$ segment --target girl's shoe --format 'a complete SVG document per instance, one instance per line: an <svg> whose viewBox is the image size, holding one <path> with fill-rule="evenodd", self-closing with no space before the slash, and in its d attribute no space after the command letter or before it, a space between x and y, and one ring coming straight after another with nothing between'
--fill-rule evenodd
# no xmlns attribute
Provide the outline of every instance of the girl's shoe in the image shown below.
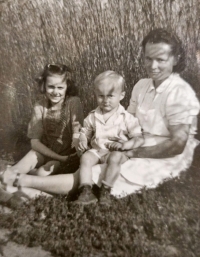
<svg viewBox="0 0 200 257"><path fill-rule="evenodd" d="M81 186L80 190L80 194L77 200L73 202L75 203L73 204L82 205L86 205L93 204L97 202L97 198L96 197L93 193L92 191L92 187L89 185L83 185L85 186Z"/></svg>
<svg viewBox="0 0 200 257"><path fill-rule="evenodd" d="M21 207L24 202L21 197L18 196L5 191L3 188L0 188L0 204L9 208L13 209L17 209Z"/></svg>
<svg viewBox="0 0 200 257"><path fill-rule="evenodd" d="M5 170L0 172L0 182L4 185L8 185L16 187L18 187L18 183L20 175L20 173L15 173L12 171L8 169L12 166L7 166L7 170L6 168ZM6 181L5 179L6 176Z"/></svg>

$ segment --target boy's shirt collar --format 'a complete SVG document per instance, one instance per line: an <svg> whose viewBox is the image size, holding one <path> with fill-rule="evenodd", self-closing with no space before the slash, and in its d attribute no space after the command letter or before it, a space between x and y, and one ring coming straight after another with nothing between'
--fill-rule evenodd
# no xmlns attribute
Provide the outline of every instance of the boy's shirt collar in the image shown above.
<svg viewBox="0 0 200 257"><path fill-rule="evenodd" d="M94 113L95 118L96 118L101 121L101 122L105 124L106 123L108 123L104 121L102 112L100 108L101 107L97 107L97 108L90 112L93 113ZM109 119L108 121L115 115L116 118L120 116L120 115L125 113L126 111L124 107L120 104L119 104L118 108Z"/></svg>

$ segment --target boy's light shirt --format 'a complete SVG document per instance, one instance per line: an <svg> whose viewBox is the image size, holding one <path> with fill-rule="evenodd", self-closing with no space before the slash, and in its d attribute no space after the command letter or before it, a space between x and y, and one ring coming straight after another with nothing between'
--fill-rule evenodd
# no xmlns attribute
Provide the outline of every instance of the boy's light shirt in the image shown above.
<svg viewBox="0 0 200 257"><path fill-rule="evenodd" d="M126 141L141 134L141 128L139 124L138 119L131 114L126 111L122 105L120 105L114 114L105 122L101 111L99 107L89 113L89 114L84 121L84 126L81 130L81 135L85 135L90 143L91 147L98 150L103 149L108 149L105 147L105 143L112 142L107 138L115 137Z"/></svg>

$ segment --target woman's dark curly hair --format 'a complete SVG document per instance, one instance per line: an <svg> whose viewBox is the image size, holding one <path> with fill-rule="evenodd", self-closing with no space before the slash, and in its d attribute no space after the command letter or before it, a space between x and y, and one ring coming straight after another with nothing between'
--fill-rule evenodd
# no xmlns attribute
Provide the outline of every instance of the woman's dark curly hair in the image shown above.
<svg viewBox="0 0 200 257"><path fill-rule="evenodd" d="M66 95L71 96L76 96L77 94L77 88L76 88L74 80L72 78L72 70L68 66L61 64L47 64L44 68L44 69L41 75L35 79L38 84L39 88L41 93L44 94L46 93L46 87L45 89L46 80L48 76L59 75L63 76L63 82L65 81L67 85L67 88Z"/></svg>
<svg viewBox="0 0 200 257"><path fill-rule="evenodd" d="M147 43L165 43L170 45L172 50L171 54L177 59L177 63L173 68L173 72L177 72L178 73L184 70L185 66L186 66L185 59L185 52L181 41L175 33L173 33L161 28L160 28L150 31L149 34L143 39L142 44L143 52L145 52L145 47Z"/></svg>

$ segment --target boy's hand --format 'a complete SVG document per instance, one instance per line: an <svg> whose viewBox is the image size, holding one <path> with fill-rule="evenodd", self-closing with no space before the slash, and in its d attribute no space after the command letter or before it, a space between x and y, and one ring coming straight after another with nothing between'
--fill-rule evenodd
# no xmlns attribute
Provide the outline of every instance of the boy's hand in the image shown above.
<svg viewBox="0 0 200 257"><path fill-rule="evenodd" d="M111 141L112 141L114 142L106 143L105 146L111 151L121 151L125 150L123 148L123 146L125 142L124 140L120 139L117 137L116 137L107 138Z"/></svg>
<svg viewBox="0 0 200 257"><path fill-rule="evenodd" d="M88 146L86 141L82 141L80 142L79 143L78 150L83 153L84 152L87 150L88 150Z"/></svg>
<svg viewBox="0 0 200 257"><path fill-rule="evenodd" d="M106 143L105 146L111 151L123 151L123 143L117 142L113 142L111 143Z"/></svg>

